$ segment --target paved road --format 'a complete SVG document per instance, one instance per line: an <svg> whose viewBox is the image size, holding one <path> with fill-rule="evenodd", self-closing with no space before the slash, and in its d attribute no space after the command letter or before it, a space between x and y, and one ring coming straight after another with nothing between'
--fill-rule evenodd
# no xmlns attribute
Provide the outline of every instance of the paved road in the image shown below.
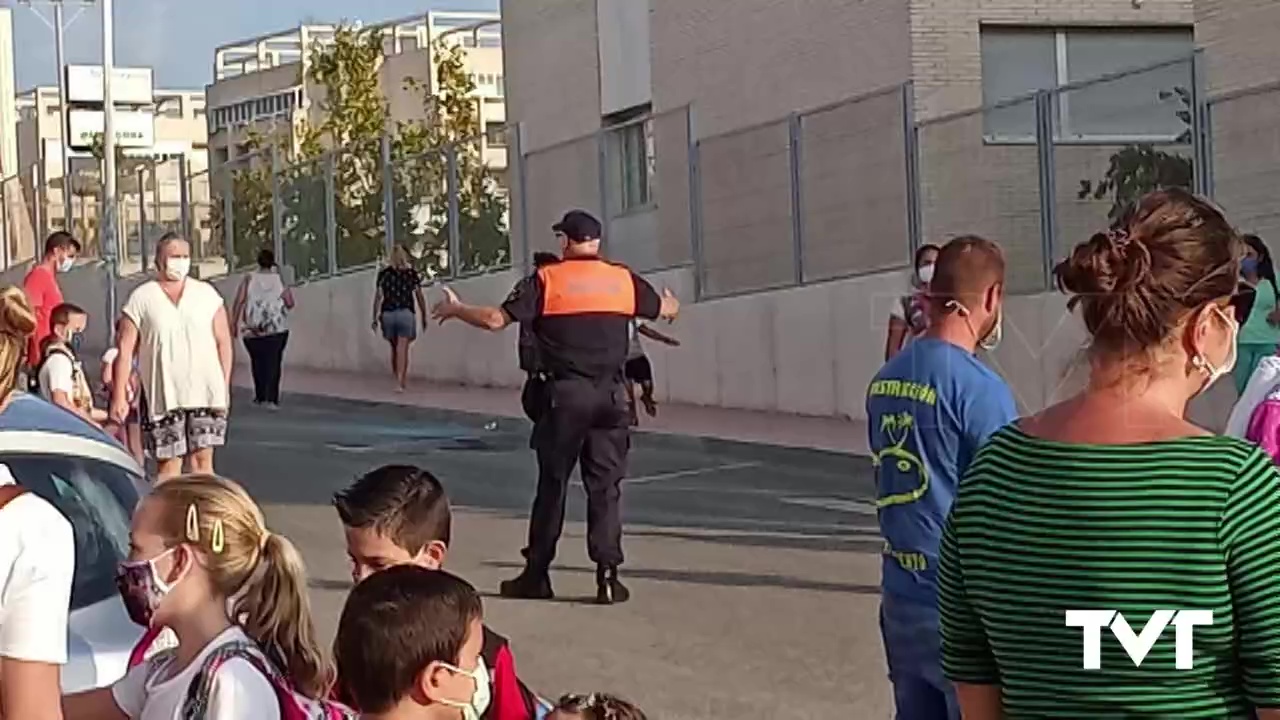
<svg viewBox="0 0 1280 720"><path fill-rule="evenodd" d="M636 438L625 499L628 562L623 571L636 596L631 604L606 608L586 604L594 593L594 571L585 554L582 492L572 493L570 518L553 576L559 599L548 603L509 601L492 596L500 580L517 572L535 476L524 423L438 411L317 398L293 398L279 414L254 409L242 399L234 410L230 444L218 457L218 471L242 481L263 505L273 529L294 539L309 563L317 619L328 642L350 583L337 517L328 504L331 494L366 469L391 461L423 464L442 478L456 508L454 544L447 565L486 593L487 622L511 638L521 675L540 692L614 690L633 698L655 716L672 720L738 720L745 717L826 720L889 717L889 699L876 623L878 543L867 462L843 456L690 439L640 435Z"/></svg>

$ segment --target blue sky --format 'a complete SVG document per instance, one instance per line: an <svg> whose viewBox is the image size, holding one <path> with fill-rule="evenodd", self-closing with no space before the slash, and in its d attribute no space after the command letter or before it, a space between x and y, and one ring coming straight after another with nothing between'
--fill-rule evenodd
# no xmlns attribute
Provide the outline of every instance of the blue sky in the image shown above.
<svg viewBox="0 0 1280 720"><path fill-rule="evenodd" d="M115 62L120 65L153 66L157 88L202 89L212 78L213 49L220 45L295 26L304 21L327 22L359 19L367 24L416 14L432 8L446 10L497 10L498 0L115 0ZM56 83L53 32L28 8L5 2L5 6L13 7L17 86L22 91L35 85ZM66 31L68 63L99 64L101 59L100 9L90 5ZM77 3L67 0L67 18L75 16ZM47 5L38 9L48 18L52 15Z"/></svg>

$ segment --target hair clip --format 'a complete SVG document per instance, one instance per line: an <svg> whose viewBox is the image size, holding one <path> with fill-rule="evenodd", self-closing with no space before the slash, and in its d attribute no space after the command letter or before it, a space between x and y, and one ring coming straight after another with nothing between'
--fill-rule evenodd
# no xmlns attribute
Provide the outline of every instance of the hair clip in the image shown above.
<svg viewBox="0 0 1280 720"><path fill-rule="evenodd" d="M187 541L193 543L198 543L200 538L197 506L193 503L188 506L186 517L185 537Z"/></svg>
<svg viewBox="0 0 1280 720"><path fill-rule="evenodd" d="M215 519L212 528L212 532L210 544L211 551L215 554L219 554L225 549L225 542L224 527L221 519Z"/></svg>

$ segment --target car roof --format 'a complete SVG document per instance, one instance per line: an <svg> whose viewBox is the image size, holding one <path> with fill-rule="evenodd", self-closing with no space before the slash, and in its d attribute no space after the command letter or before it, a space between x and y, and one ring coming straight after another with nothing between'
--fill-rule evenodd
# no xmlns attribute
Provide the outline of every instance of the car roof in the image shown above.
<svg viewBox="0 0 1280 720"><path fill-rule="evenodd" d="M7 408L0 415L0 453L65 454L89 457L113 463L141 476L142 470L115 438L71 412L28 393L16 392Z"/></svg>

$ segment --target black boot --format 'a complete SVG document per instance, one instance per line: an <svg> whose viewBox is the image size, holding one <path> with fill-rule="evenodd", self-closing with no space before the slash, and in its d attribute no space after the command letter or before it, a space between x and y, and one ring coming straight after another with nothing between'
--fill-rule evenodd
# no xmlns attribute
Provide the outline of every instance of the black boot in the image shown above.
<svg viewBox="0 0 1280 720"><path fill-rule="evenodd" d="M630 598L630 591L618 580L618 567L599 565L596 572L597 592L596 603L603 605L612 605L616 603L626 603Z"/></svg>
<svg viewBox="0 0 1280 720"><path fill-rule="evenodd" d="M500 585L500 595L505 598L539 600L549 600L555 598L548 573L544 571L540 572L527 567L514 579L503 581Z"/></svg>

